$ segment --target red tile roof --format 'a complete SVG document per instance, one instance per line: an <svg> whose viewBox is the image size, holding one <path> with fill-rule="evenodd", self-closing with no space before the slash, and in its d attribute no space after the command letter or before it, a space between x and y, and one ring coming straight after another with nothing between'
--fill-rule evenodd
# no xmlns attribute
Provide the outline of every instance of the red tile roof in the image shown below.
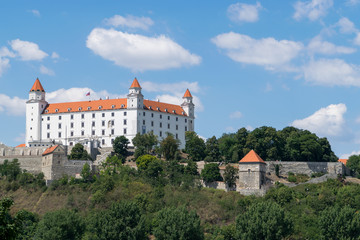
<svg viewBox="0 0 360 240"><path fill-rule="evenodd" d="M40 82L38 78L37 78L30 91L30 92L34 91L38 91L45 92L45 91Z"/></svg>
<svg viewBox="0 0 360 240"><path fill-rule="evenodd" d="M112 99L89 101L74 102L60 103L48 104L43 113L44 114L62 113L69 112L84 112L93 111L123 109L127 109L127 98L122 98L120 99ZM144 109L148 110L173 114L187 116L185 112L181 106L177 105L148 100L144 100Z"/></svg>
<svg viewBox="0 0 360 240"><path fill-rule="evenodd" d="M248 154L243 157L239 162L242 163L265 163L257 153L253 150L251 150Z"/></svg>
<svg viewBox="0 0 360 240"><path fill-rule="evenodd" d="M191 93L190 93L189 89L187 89L183 97L184 98L188 97L192 97Z"/></svg>
<svg viewBox="0 0 360 240"><path fill-rule="evenodd" d="M53 152L58 146L59 145L55 145L53 146L48 148L44 151L42 155L44 156Z"/></svg>
<svg viewBox="0 0 360 240"><path fill-rule="evenodd" d="M338 162L340 162L344 164L346 167L347 160L349 159L338 159Z"/></svg>
<svg viewBox="0 0 360 240"><path fill-rule="evenodd" d="M131 86L129 87L132 88L141 88L141 87L137 79L135 78L133 81Z"/></svg>
<svg viewBox="0 0 360 240"><path fill-rule="evenodd" d="M21 144L17 146L16 147L16 148L25 147L26 147L26 144Z"/></svg>

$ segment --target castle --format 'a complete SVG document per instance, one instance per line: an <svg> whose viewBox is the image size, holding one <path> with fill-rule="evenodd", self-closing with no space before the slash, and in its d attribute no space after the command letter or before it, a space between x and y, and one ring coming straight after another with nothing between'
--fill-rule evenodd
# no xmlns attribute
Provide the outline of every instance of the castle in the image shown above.
<svg viewBox="0 0 360 240"><path fill-rule="evenodd" d="M52 146L55 143L62 144L66 146L72 146L79 142L83 144L87 144L92 143L90 148L105 147L111 147L114 140L117 136L125 136L131 141L137 133L143 134L151 131L161 139L169 132L180 141L180 148L184 148L185 144L185 131L194 131L194 109L193 98L188 88L183 97L183 103L179 105L164 103L157 101L145 100L141 91L142 89L136 77L130 86L127 98L107 99L60 103L48 103L46 100L45 91L38 78L34 83L29 93L29 99L26 103L26 133L25 146L30 147Z"/></svg>

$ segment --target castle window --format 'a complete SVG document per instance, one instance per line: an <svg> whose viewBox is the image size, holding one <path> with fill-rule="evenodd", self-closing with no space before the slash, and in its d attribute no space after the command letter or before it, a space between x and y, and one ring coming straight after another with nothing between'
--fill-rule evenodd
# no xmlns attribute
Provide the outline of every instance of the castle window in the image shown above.
<svg viewBox="0 0 360 240"><path fill-rule="evenodd" d="M149 106L149 109L152 110L152 106Z"/></svg>
<svg viewBox="0 0 360 240"><path fill-rule="evenodd" d="M114 120L111 120L111 126L114 126Z"/></svg>
<svg viewBox="0 0 360 240"><path fill-rule="evenodd" d="M152 120L151 122L151 126L153 127L154 126L154 122Z"/></svg>
<svg viewBox="0 0 360 240"><path fill-rule="evenodd" d="M72 121L74 119L74 115L72 113L70 117L71 119Z"/></svg>
<svg viewBox="0 0 360 240"><path fill-rule="evenodd" d="M61 123L60 124L59 122L58 127L60 130L62 126L61 127Z"/></svg>
<svg viewBox="0 0 360 240"><path fill-rule="evenodd" d="M50 124L47 124L47 129L50 129Z"/></svg>
<svg viewBox="0 0 360 240"><path fill-rule="evenodd" d="M111 129L111 134L114 135L114 129Z"/></svg>
<svg viewBox="0 0 360 240"><path fill-rule="evenodd" d="M111 108L114 109L115 107L115 105L112 105Z"/></svg>
<svg viewBox="0 0 360 240"><path fill-rule="evenodd" d="M90 110L91 108L92 107L87 107L87 110Z"/></svg>
<svg viewBox="0 0 360 240"><path fill-rule="evenodd" d="M176 125L176 130L178 130L178 125Z"/></svg>
<svg viewBox="0 0 360 240"><path fill-rule="evenodd" d="M78 110L81 111L82 109L82 107L79 107Z"/></svg>
<svg viewBox="0 0 360 240"><path fill-rule="evenodd" d="M121 104L121 108L124 108L125 107L124 104Z"/></svg>
<svg viewBox="0 0 360 240"><path fill-rule="evenodd" d="M152 119L154 116L154 114L152 112L151 115Z"/></svg>
<svg viewBox="0 0 360 240"><path fill-rule="evenodd" d="M127 120L125 118L123 121L123 125L127 125Z"/></svg>
<svg viewBox="0 0 360 240"><path fill-rule="evenodd" d="M248 169L248 173L250 174L251 170L252 169Z"/></svg>
<svg viewBox="0 0 360 240"><path fill-rule="evenodd" d="M59 120L63 119L62 118L62 116L59 116Z"/></svg>
<svg viewBox="0 0 360 240"><path fill-rule="evenodd" d="M50 117L47 117L48 122L50 119Z"/></svg>
<svg viewBox="0 0 360 240"><path fill-rule="evenodd" d="M143 125L145 125L145 120L143 120Z"/></svg>
<svg viewBox="0 0 360 240"><path fill-rule="evenodd" d="M81 133L82 136L84 136L84 130L82 130Z"/></svg>
<svg viewBox="0 0 360 240"><path fill-rule="evenodd" d="M114 111L113 113L112 111L111 116L114 117L115 115Z"/></svg>
<svg viewBox="0 0 360 240"><path fill-rule="evenodd" d="M58 135L59 138L61 138L61 132L59 132Z"/></svg>
<svg viewBox="0 0 360 240"><path fill-rule="evenodd" d="M82 115L81 113L81 117L83 120L85 115L83 113Z"/></svg>
<svg viewBox="0 0 360 240"><path fill-rule="evenodd" d="M68 108L67 111L70 112L71 110L71 108Z"/></svg>
<svg viewBox="0 0 360 240"><path fill-rule="evenodd" d="M165 108L165 112L168 112L168 110L169 109Z"/></svg>
<svg viewBox="0 0 360 240"><path fill-rule="evenodd" d="M102 132L102 135L105 135L105 130L103 128Z"/></svg>
<svg viewBox="0 0 360 240"><path fill-rule="evenodd" d="M73 146L73 142L70 142L70 146Z"/></svg>
<svg viewBox="0 0 360 240"><path fill-rule="evenodd" d="M168 116L168 120L170 120L170 116Z"/></svg>
<svg viewBox="0 0 360 240"><path fill-rule="evenodd" d="M127 129L125 127L123 130L123 134L126 135L127 133Z"/></svg>
<svg viewBox="0 0 360 240"><path fill-rule="evenodd" d="M98 109L102 109L102 106L99 106Z"/></svg>
<svg viewBox="0 0 360 240"><path fill-rule="evenodd" d="M125 113L122 115L127 116L127 112L123 112Z"/></svg>
<svg viewBox="0 0 360 240"><path fill-rule="evenodd" d="M160 137L162 137L162 131L160 131L159 134Z"/></svg>
<svg viewBox="0 0 360 240"><path fill-rule="evenodd" d="M92 127L95 127L95 121L92 122Z"/></svg>
<svg viewBox="0 0 360 240"><path fill-rule="evenodd" d="M185 131L187 131L187 126L185 126Z"/></svg>
<svg viewBox="0 0 360 240"><path fill-rule="evenodd" d="M147 113L143 112L143 116L147 115L145 114Z"/></svg>
<svg viewBox="0 0 360 240"><path fill-rule="evenodd" d="M73 128L74 127L74 123L72 121L70 124L70 128Z"/></svg>
<svg viewBox="0 0 360 240"><path fill-rule="evenodd" d="M191 125L192 124L192 120L190 120Z"/></svg>
<svg viewBox="0 0 360 240"><path fill-rule="evenodd" d="M160 121L159 125L161 129L162 127L162 123Z"/></svg>
<svg viewBox="0 0 360 240"><path fill-rule="evenodd" d="M162 119L162 115L160 113L160 119Z"/></svg>
<svg viewBox="0 0 360 240"><path fill-rule="evenodd" d="M71 136L74 136L74 132L72 130L70 133Z"/></svg>
<svg viewBox="0 0 360 240"><path fill-rule="evenodd" d="M168 124L168 129L170 129L170 124Z"/></svg>
<svg viewBox="0 0 360 240"><path fill-rule="evenodd" d="M160 111L160 108L159 107L155 108L159 111Z"/></svg>
<svg viewBox="0 0 360 240"><path fill-rule="evenodd" d="M95 135L95 130L92 130L92 135Z"/></svg>
<svg viewBox="0 0 360 240"><path fill-rule="evenodd" d="M55 112L58 112L58 109L55 109Z"/></svg>
<svg viewBox="0 0 360 240"><path fill-rule="evenodd" d="M115 143L114 142L114 139L111 139L111 144Z"/></svg>
<svg viewBox="0 0 360 240"><path fill-rule="evenodd" d="M176 111L175 110L172 111L175 115Z"/></svg>
<svg viewBox="0 0 360 240"><path fill-rule="evenodd" d="M95 113L93 113L92 116L92 118L95 118Z"/></svg>
<svg viewBox="0 0 360 240"><path fill-rule="evenodd" d="M84 127L85 123L84 125L84 122L81 122L81 127Z"/></svg>
<svg viewBox="0 0 360 240"><path fill-rule="evenodd" d="M102 139L102 145L105 145L105 139Z"/></svg>
<svg viewBox="0 0 360 240"><path fill-rule="evenodd" d="M48 110L45 110L45 113L48 113Z"/></svg>
<svg viewBox="0 0 360 240"><path fill-rule="evenodd" d="M185 115L185 113L186 112L182 111L182 115Z"/></svg>
<svg viewBox="0 0 360 240"><path fill-rule="evenodd" d="M176 139L178 139L178 134L176 132Z"/></svg>
<svg viewBox="0 0 360 240"><path fill-rule="evenodd" d="M185 119L185 123L187 123L187 119Z"/></svg>
<svg viewBox="0 0 360 240"><path fill-rule="evenodd" d="M47 138L50 138L50 133L47 133Z"/></svg>
<svg viewBox="0 0 360 240"><path fill-rule="evenodd" d="M105 126L105 121L102 121L102 126Z"/></svg>
<svg viewBox="0 0 360 240"><path fill-rule="evenodd" d="M30 120L33 121L33 119Z"/></svg>

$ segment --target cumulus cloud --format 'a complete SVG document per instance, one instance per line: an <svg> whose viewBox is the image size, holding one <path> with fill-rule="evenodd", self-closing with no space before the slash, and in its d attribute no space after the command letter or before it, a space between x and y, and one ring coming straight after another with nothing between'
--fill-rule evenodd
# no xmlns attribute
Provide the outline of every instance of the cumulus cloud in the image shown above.
<svg viewBox="0 0 360 240"><path fill-rule="evenodd" d="M195 105L197 111L203 111L204 107L199 97L193 94L200 93L200 87L198 82L186 82L186 81L175 83L158 83L147 81L141 84L144 91L160 93L156 95L156 99L162 102L170 103L179 105L183 102L182 98L187 88L189 89L193 97L193 101Z"/></svg>
<svg viewBox="0 0 360 240"><path fill-rule="evenodd" d="M308 46L308 50L312 53L318 53L327 55L338 54L350 54L356 52L356 49L343 46L337 46L332 43L325 41L324 42L320 36L317 36L311 40Z"/></svg>
<svg viewBox="0 0 360 240"><path fill-rule="evenodd" d="M151 37L135 34L131 34L111 29L96 28L88 35L86 46L96 54L107 60L113 61L117 65L132 69L133 71L156 70L160 70L172 68L178 68L182 66L197 65L201 62L201 57L191 53L169 38L163 35L156 37Z"/></svg>
<svg viewBox="0 0 360 240"><path fill-rule="evenodd" d="M360 86L360 66L346 63L343 59L321 59L320 60L312 61L304 67L304 77L306 81L317 85L332 86Z"/></svg>
<svg viewBox="0 0 360 240"><path fill-rule="evenodd" d="M52 52L51 57L53 59L58 59L59 57L59 56L56 52Z"/></svg>
<svg viewBox="0 0 360 240"><path fill-rule="evenodd" d="M233 112L229 115L230 119L238 119L242 118L243 115L242 114L240 111L236 111L234 112Z"/></svg>
<svg viewBox="0 0 360 240"><path fill-rule="evenodd" d="M26 99L22 99L18 97L10 97L4 94L0 94L0 113L6 113L7 115L11 115L20 116L25 114L25 105Z"/></svg>
<svg viewBox="0 0 360 240"><path fill-rule="evenodd" d="M223 49L228 57L235 61L243 63L260 65L271 69L274 67L282 67L296 57L303 48L303 43L286 40L279 41L273 38L254 39L246 35L231 32L227 33L221 34L211 39L211 40L218 48Z"/></svg>
<svg viewBox="0 0 360 240"><path fill-rule="evenodd" d="M326 15L327 14L327 10L333 6L333 1L331 0L313 0L309 1L299 1L294 4L295 12L293 16L293 18L297 20L301 20L303 18L307 18L312 21L314 21Z"/></svg>
<svg viewBox="0 0 360 240"><path fill-rule="evenodd" d="M105 19L105 23L112 26L116 27L120 26L125 27L136 29L138 28L141 29L146 30L155 23L153 21L151 18L145 17L138 17L130 15L129 15L125 17L118 15L116 15L108 19Z"/></svg>
<svg viewBox="0 0 360 240"><path fill-rule="evenodd" d="M343 117L347 110L346 105L342 103L338 104L332 104L315 112L315 113L308 117L303 119L293 121L291 125L295 127L308 130L322 136L339 136L343 134L344 129L345 121Z"/></svg>
<svg viewBox="0 0 360 240"><path fill-rule="evenodd" d="M40 71L41 73L46 75L53 76L55 75L54 71L48 68L43 65L40 66Z"/></svg>
<svg viewBox="0 0 360 240"><path fill-rule="evenodd" d="M355 39L354 40L354 44L359 45L360 45L360 33L359 31L356 35Z"/></svg>
<svg viewBox="0 0 360 240"><path fill-rule="evenodd" d="M38 17L40 17L40 13L39 10L34 9L32 10L29 11L35 16Z"/></svg>
<svg viewBox="0 0 360 240"><path fill-rule="evenodd" d="M9 42L12 48L20 58L20 59L24 61L37 60L41 60L49 55L40 49L39 46L35 43L27 41L23 41L19 39L16 39Z"/></svg>
<svg viewBox="0 0 360 240"><path fill-rule="evenodd" d="M355 155L360 155L360 151L353 151L350 153L346 154L342 154L340 157L340 159L348 159L350 156Z"/></svg>
<svg viewBox="0 0 360 240"><path fill-rule="evenodd" d="M357 31L356 27L355 27L354 23L347 18L346 17L342 17L337 23L337 26L339 26L341 34L342 33L352 33Z"/></svg>
<svg viewBox="0 0 360 240"><path fill-rule="evenodd" d="M9 49L5 47L1 47L0 50L0 78L5 71L7 69L10 67L10 62L9 57L15 57L15 54L9 50Z"/></svg>
<svg viewBox="0 0 360 240"><path fill-rule="evenodd" d="M229 6L227 10L228 17L233 21L236 22L255 22L259 20L258 12L261 8L261 4L258 2L254 5L242 3L236 3Z"/></svg>

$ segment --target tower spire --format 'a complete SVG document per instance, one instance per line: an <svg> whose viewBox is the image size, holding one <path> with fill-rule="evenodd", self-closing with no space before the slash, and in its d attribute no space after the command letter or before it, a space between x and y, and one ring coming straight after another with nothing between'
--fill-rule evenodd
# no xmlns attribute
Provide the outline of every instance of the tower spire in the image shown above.
<svg viewBox="0 0 360 240"><path fill-rule="evenodd" d="M31 92L45 92L45 91L40 82L38 78L37 78L32 87L30 91Z"/></svg>
<svg viewBox="0 0 360 240"><path fill-rule="evenodd" d="M129 87L132 88L141 88L141 87L136 77L135 77L133 81L131 86Z"/></svg>

